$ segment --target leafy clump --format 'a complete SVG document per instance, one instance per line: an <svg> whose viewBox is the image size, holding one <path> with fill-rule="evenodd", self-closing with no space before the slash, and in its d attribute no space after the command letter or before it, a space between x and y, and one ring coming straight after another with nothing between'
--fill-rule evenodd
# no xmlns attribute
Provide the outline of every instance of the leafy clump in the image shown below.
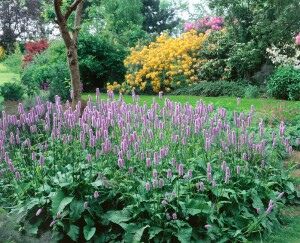
<svg viewBox="0 0 300 243"><path fill-rule="evenodd" d="M90 99L81 117L79 103L73 111L68 102L64 108L57 96L55 105L48 102L44 105L40 100L28 113L24 111L24 107L20 103L17 116L7 116L4 111L0 143L2 151L0 169L5 171L0 181L4 188L2 197L6 204L15 206L18 213L17 221L25 231L37 235L46 230L53 230L52 241L73 241L82 242L91 240L98 242L123 241L127 242L172 241L188 242L193 241L245 241L255 235L273 231L280 221L279 211L286 203L299 204L299 192L295 188L294 180L284 168L282 158L288 157L293 151L290 142L285 136L285 125L283 121L272 130L266 128L262 119L257 119L253 105L249 112L236 113L204 104L201 99L194 108L188 102L184 105L165 99L164 106L160 106L154 98L151 106L140 104L133 91L134 104L125 104L121 95L119 100L114 100L111 91L107 100L101 99L97 91L95 106Z"/></svg>

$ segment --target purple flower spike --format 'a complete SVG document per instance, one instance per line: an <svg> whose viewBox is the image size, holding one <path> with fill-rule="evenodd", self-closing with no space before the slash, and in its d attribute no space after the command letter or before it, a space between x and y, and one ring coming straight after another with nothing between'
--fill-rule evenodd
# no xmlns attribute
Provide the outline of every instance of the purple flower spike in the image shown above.
<svg viewBox="0 0 300 243"><path fill-rule="evenodd" d="M211 168L211 164L209 163L207 163L207 172L210 173L211 173L212 169Z"/></svg>
<svg viewBox="0 0 300 243"><path fill-rule="evenodd" d="M205 188L204 190L204 183L202 182L201 181L199 185L200 187L200 191L204 192Z"/></svg>
<svg viewBox="0 0 300 243"><path fill-rule="evenodd" d="M20 174L17 170L15 173L15 177L18 182L20 179Z"/></svg>
<svg viewBox="0 0 300 243"><path fill-rule="evenodd" d="M164 180L160 178L159 181L159 186L162 187L164 186Z"/></svg>
<svg viewBox="0 0 300 243"><path fill-rule="evenodd" d="M162 205L164 205L164 207L167 203L167 201L166 200L162 200Z"/></svg>
<svg viewBox="0 0 300 243"><path fill-rule="evenodd" d="M98 199L97 198L99 197L99 193L100 192L96 191L94 193L94 198Z"/></svg>
<svg viewBox="0 0 300 243"><path fill-rule="evenodd" d="M51 227L57 223L59 221L55 220L51 222L50 227Z"/></svg>
<svg viewBox="0 0 300 243"><path fill-rule="evenodd" d="M207 224L204 226L204 228L209 229L212 227L211 225Z"/></svg>
<svg viewBox="0 0 300 243"><path fill-rule="evenodd" d="M147 182L145 186L146 187L146 191L149 191L150 189L150 183Z"/></svg>
<svg viewBox="0 0 300 243"><path fill-rule="evenodd" d="M36 213L36 216L39 216L41 214L42 210L43 209L38 209Z"/></svg>
<svg viewBox="0 0 300 243"><path fill-rule="evenodd" d="M151 167L151 163L150 158L146 158L146 164L148 168Z"/></svg>
<svg viewBox="0 0 300 243"><path fill-rule="evenodd" d="M153 188L157 188L157 180L156 179L152 181L153 183Z"/></svg>
<svg viewBox="0 0 300 243"><path fill-rule="evenodd" d="M88 204L88 202L84 202L84 206L83 204L85 210L86 208L87 210Z"/></svg>
<svg viewBox="0 0 300 243"><path fill-rule="evenodd" d="M171 169L168 169L167 172L167 179L170 179L172 177L172 173Z"/></svg>
<svg viewBox="0 0 300 243"><path fill-rule="evenodd" d="M285 192L282 192L275 198L279 199L283 197L281 196L283 196Z"/></svg>
<svg viewBox="0 0 300 243"><path fill-rule="evenodd" d="M223 160L222 166L222 170L225 171L227 166L226 162L224 161Z"/></svg>
<svg viewBox="0 0 300 243"><path fill-rule="evenodd" d="M92 160L92 155L90 154L88 154L87 159L90 164Z"/></svg>
<svg viewBox="0 0 300 243"><path fill-rule="evenodd" d="M172 215L173 220L177 220L177 215L178 214L174 213Z"/></svg>
<svg viewBox="0 0 300 243"><path fill-rule="evenodd" d="M183 165L181 164L179 164L178 171L179 175L182 176L183 174Z"/></svg>
<svg viewBox="0 0 300 243"><path fill-rule="evenodd" d="M153 177L156 178L157 176L157 170L155 169L153 169Z"/></svg>
<svg viewBox="0 0 300 243"><path fill-rule="evenodd" d="M241 167L239 166L237 166L236 169L237 174L240 174L240 171Z"/></svg>
<svg viewBox="0 0 300 243"><path fill-rule="evenodd" d="M40 157L40 160L39 161L41 166L45 165L44 164L44 158L42 154Z"/></svg>

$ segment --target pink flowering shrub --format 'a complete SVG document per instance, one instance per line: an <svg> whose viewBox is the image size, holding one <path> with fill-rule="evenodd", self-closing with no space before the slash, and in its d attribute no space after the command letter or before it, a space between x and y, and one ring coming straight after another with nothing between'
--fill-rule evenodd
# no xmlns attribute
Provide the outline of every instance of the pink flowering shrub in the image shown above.
<svg viewBox="0 0 300 243"><path fill-rule="evenodd" d="M185 24L184 31L187 32L191 30L195 30L202 33L209 33L212 31L218 31L223 29L224 25L224 20L223 16L218 16L214 17L208 16L206 16L202 19L198 19L195 23L193 22L186 22Z"/></svg>

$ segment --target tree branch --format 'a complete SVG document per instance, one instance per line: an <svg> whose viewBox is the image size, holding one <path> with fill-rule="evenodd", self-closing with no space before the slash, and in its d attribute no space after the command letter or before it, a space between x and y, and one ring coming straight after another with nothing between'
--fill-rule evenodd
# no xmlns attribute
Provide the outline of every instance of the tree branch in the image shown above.
<svg viewBox="0 0 300 243"><path fill-rule="evenodd" d="M78 6L77 5L76 11L74 23L73 40L76 45L77 45L78 39L78 35L80 27L80 23L82 14L83 6L83 0L82 0Z"/></svg>
<svg viewBox="0 0 300 243"><path fill-rule="evenodd" d="M64 22L64 20L65 20L63 15L61 11L62 1L63 0L53 0L55 12L57 17L57 22L61 22L60 23Z"/></svg>
<svg viewBox="0 0 300 243"><path fill-rule="evenodd" d="M82 2L84 1L82 0L78 0L74 1L72 5L69 7L68 7L64 17L65 17L65 18L67 21L72 12L76 10L77 6Z"/></svg>

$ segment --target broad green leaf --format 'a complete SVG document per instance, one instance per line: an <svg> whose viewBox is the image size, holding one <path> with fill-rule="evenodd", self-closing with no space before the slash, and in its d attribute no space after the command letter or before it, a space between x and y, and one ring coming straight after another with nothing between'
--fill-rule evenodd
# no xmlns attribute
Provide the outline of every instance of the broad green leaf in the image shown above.
<svg viewBox="0 0 300 243"><path fill-rule="evenodd" d="M52 198L52 214L55 215L57 214L59 206L61 202L66 196L63 191L60 190L58 191L52 195L51 200Z"/></svg>
<svg viewBox="0 0 300 243"><path fill-rule="evenodd" d="M86 225L86 227L85 225L83 231L85 239L88 241L93 237L96 231L96 228L94 227L90 228L90 227Z"/></svg>
<svg viewBox="0 0 300 243"><path fill-rule="evenodd" d="M133 238L133 242L140 242L143 235L143 233L145 229L150 227L151 226L147 225L146 226L136 231Z"/></svg>
<svg viewBox="0 0 300 243"><path fill-rule="evenodd" d="M71 203L70 206L70 216L71 220L75 221L79 219L80 219L81 215L84 210L84 205L83 207L84 202L83 201L74 199Z"/></svg>
<svg viewBox="0 0 300 243"><path fill-rule="evenodd" d="M179 241L183 243L191 242L190 241L190 240L192 233L192 228L190 227L188 228L181 228L177 235L176 235Z"/></svg>
<svg viewBox="0 0 300 243"><path fill-rule="evenodd" d="M202 210L200 209L191 208L187 208L187 213L193 216L198 214L202 212Z"/></svg>
<svg viewBox="0 0 300 243"><path fill-rule="evenodd" d="M290 182L288 182L285 184L286 186L290 191L290 192L294 192L295 190L294 184L293 183L289 181Z"/></svg>
<svg viewBox="0 0 300 243"><path fill-rule="evenodd" d="M85 221L89 227L93 227L95 223L94 224L94 220L88 215L85 215L84 218Z"/></svg>
<svg viewBox="0 0 300 243"><path fill-rule="evenodd" d="M72 240L76 242L78 240L79 232L79 227L75 225L70 225L69 229L67 233L67 234Z"/></svg>
<svg viewBox="0 0 300 243"><path fill-rule="evenodd" d="M152 226L154 227L150 227L149 231L150 235L149 239L152 239L153 238L162 231L162 229L158 227Z"/></svg>
<svg viewBox="0 0 300 243"><path fill-rule="evenodd" d="M109 211L105 214L103 215L103 219L104 218L114 223L118 224L122 222L126 222L130 220L131 219L130 215L128 211L122 210L124 211Z"/></svg>
<svg viewBox="0 0 300 243"><path fill-rule="evenodd" d="M253 197L252 199L253 201L252 206L257 209L258 208L262 208L260 209L264 208L264 205L259 197Z"/></svg>

